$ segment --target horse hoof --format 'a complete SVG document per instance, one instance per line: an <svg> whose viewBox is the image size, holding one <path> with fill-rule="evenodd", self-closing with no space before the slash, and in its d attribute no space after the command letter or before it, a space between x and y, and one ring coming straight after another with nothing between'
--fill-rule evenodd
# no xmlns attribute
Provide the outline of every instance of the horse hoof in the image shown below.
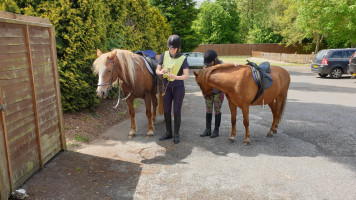
<svg viewBox="0 0 356 200"><path fill-rule="evenodd" d="M249 146L250 145L250 141L244 141L243 144L243 146Z"/></svg>
<svg viewBox="0 0 356 200"><path fill-rule="evenodd" d="M127 138L131 139L135 137L135 134L132 134L127 136L129 137Z"/></svg>
<svg viewBox="0 0 356 200"><path fill-rule="evenodd" d="M154 132L152 131L148 131L146 134L146 138L150 138L154 136Z"/></svg>
<svg viewBox="0 0 356 200"><path fill-rule="evenodd" d="M273 133L268 133L266 137L268 138L272 138L273 137Z"/></svg>
<svg viewBox="0 0 356 200"><path fill-rule="evenodd" d="M228 140L229 143L234 143L236 141L234 139L230 138Z"/></svg>

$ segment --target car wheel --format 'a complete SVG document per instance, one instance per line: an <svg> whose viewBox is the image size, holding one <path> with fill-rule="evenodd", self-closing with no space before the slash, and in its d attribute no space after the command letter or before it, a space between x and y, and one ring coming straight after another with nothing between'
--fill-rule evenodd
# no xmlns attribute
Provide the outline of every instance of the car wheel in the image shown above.
<svg viewBox="0 0 356 200"><path fill-rule="evenodd" d="M318 73L319 76L324 78L325 77L329 74Z"/></svg>
<svg viewBox="0 0 356 200"><path fill-rule="evenodd" d="M333 69L332 69L330 73L330 77L336 79L340 78L342 74L342 70L339 68L335 68Z"/></svg>

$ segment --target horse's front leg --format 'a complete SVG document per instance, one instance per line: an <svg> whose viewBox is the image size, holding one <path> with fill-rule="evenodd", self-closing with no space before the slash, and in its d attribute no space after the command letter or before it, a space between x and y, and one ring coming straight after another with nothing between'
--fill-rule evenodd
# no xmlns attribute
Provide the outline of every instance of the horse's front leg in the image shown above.
<svg viewBox="0 0 356 200"><path fill-rule="evenodd" d="M236 116L237 110L236 106L232 105L229 101L229 106L231 114L231 123L232 127L231 130L231 134L228 140L228 141L233 142L235 141L236 129Z"/></svg>
<svg viewBox="0 0 356 200"><path fill-rule="evenodd" d="M145 100L146 110L146 114L148 122L148 130L146 134L146 138L151 137L154 135L154 130L151 115L151 95L149 94L147 94L144 99Z"/></svg>
<svg viewBox="0 0 356 200"><path fill-rule="evenodd" d="M126 101L129 109L129 112L131 120L131 128L129 132L128 137L128 138L132 139L131 138L135 137L136 130L135 119L134 103L134 99L133 97L129 97Z"/></svg>
<svg viewBox="0 0 356 200"><path fill-rule="evenodd" d="M250 140L249 123L249 105L245 106L244 106L241 108L243 116L243 122L245 129L245 138L243 144L245 146L250 145Z"/></svg>

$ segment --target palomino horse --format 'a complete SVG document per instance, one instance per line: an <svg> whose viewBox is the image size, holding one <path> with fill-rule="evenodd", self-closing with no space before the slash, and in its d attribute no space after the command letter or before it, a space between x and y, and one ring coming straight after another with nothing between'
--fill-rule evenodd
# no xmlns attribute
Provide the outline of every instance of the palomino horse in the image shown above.
<svg viewBox="0 0 356 200"><path fill-rule="evenodd" d="M228 100L231 113L231 122L232 126L231 135L229 141L234 142L236 131L236 108L238 107L242 110L243 118L243 122L245 129L245 137L243 145L250 145L249 118L249 105L261 105L264 103L269 105L273 115L273 121L269 131L266 137L271 137L277 133L277 127L282 117L286 102L287 94L290 82L290 77L288 72L283 68L276 66L270 66L271 72L270 74L273 80L272 86L264 90L264 93L252 104L251 103L256 95L258 88L254 80L251 69L249 65L225 64L221 64L197 71L199 73L194 72L197 84L199 85L204 95L211 95L212 88L215 88L225 93L226 97Z"/></svg>
<svg viewBox="0 0 356 200"><path fill-rule="evenodd" d="M94 68L94 72L99 74L99 80L97 90L97 94L99 97L103 97L107 96L108 91L111 87L113 82L115 82L119 78L120 86L125 95L127 95L125 99L128 105L130 117L131 117L131 128L129 132L129 138L134 137L136 132L134 101L135 98L139 98L144 99L146 107L146 114L148 121L148 130L145 137L150 137L154 135L154 125L156 118L156 109L158 105L158 114L163 115L162 90L159 88L159 99L158 104L156 95L157 87L161 87L160 80L157 78L155 79L147 68L144 59L139 55L126 50L116 49L110 52L105 53L103 54L98 48L97 53L98 58L94 62L93 66ZM153 111L150 110L153 105Z"/></svg>

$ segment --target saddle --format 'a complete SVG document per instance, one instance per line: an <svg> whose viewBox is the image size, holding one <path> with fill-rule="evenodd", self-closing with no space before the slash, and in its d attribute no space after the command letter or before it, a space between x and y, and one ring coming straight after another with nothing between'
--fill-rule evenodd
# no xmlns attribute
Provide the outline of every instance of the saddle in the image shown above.
<svg viewBox="0 0 356 200"><path fill-rule="evenodd" d="M153 85L156 85L157 80L157 76L155 71L156 71L158 61L156 57L156 53L152 50L147 50L143 51L142 50L134 52L136 54L141 55L143 59L147 62L149 66L147 66L147 67L151 74L153 78Z"/></svg>
<svg viewBox="0 0 356 200"><path fill-rule="evenodd" d="M259 65L259 67L256 63L248 61L247 65L250 65L254 79L259 89L254 99L251 103L252 104L263 94L264 90L272 86L273 80L270 75L269 73L271 72L270 67L270 63L268 62L264 62Z"/></svg>
<svg viewBox="0 0 356 200"><path fill-rule="evenodd" d="M155 72L157 67L157 65L158 60L156 58L156 54L153 50L149 50L141 51L143 50L139 51L137 51L133 53L138 54L142 56L145 61L146 59L146 61L149 65L149 66L153 72L153 74L151 74L155 76Z"/></svg>

